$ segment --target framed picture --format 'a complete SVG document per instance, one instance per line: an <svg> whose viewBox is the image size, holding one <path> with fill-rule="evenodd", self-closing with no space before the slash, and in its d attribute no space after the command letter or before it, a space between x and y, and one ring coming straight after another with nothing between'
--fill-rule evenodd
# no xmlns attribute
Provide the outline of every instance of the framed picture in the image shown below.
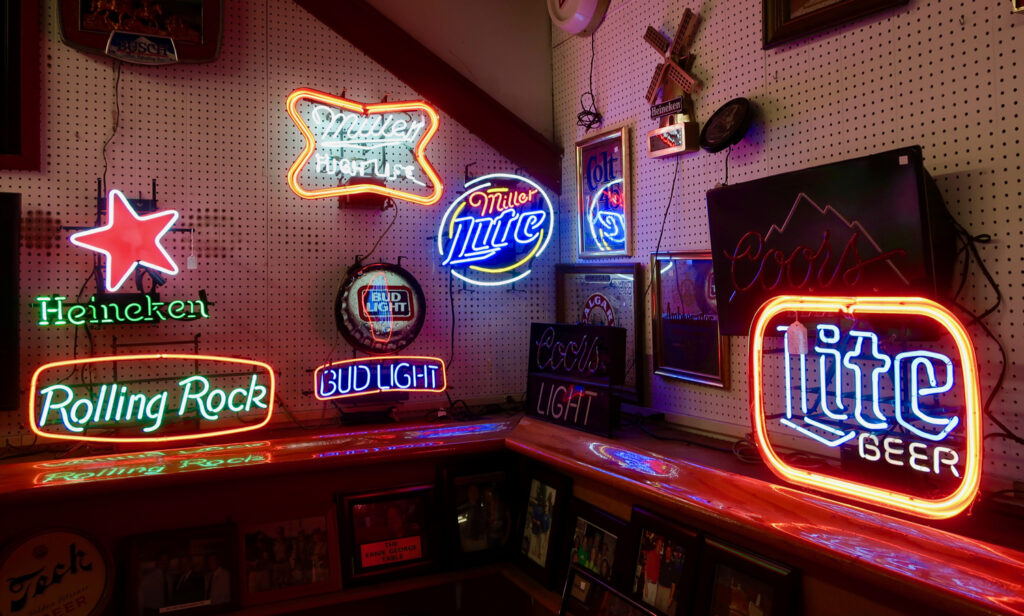
<svg viewBox="0 0 1024 616"><path fill-rule="evenodd" d="M243 604L248 605L281 600L340 589L341 583L336 516L332 506L328 512L303 516L296 516L243 525L240 531L242 550L241 570Z"/></svg>
<svg viewBox="0 0 1024 616"><path fill-rule="evenodd" d="M662 616L681 616L689 613L693 600L697 562L699 554L699 537L693 532L671 521L639 508L633 508L631 524L634 529L634 542L631 592L634 599Z"/></svg>
<svg viewBox="0 0 1024 616"><path fill-rule="evenodd" d="M562 323L604 325L623 327L626 331L626 358L623 384L615 392L624 400L638 404L642 403L643 382L642 375L646 372L643 351L643 302L637 290L643 284L640 264L618 264L556 265L556 307L557 321Z"/></svg>
<svg viewBox="0 0 1024 616"><path fill-rule="evenodd" d="M519 536L520 540L517 559L521 567L546 586L554 587L567 559L569 546L563 544L562 530L565 524L565 512L571 489L571 479L539 465L527 464L521 475L522 483L520 493L523 513Z"/></svg>
<svg viewBox="0 0 1024 616"><path fill-rule="evenodd" d="M763 48L768 49L828 28L852 21L873 13L889 8L907 4L908 0L763 0Z"/></svg>
<svg viewBox="0 0 1024 616"><path fill-rule="evenodd" d="M580 257L601 257L630 255L632 250L632 219L630 146L631 142L629 126L621 125L576 142L577 211L578 247Z"/></svg>
<svg viewBox="0 0 1024 616"><path fill-rule="evenodd" d="M798 576L794 570L743 550L710 538L706 540L701 566L701 604L696 614L702 616L775 616L800 614Z"/></svg>
<svg viewBox="0 0 1024 616"><path fill-rule="evenodd" d="M1024 0L1011 0L1011 6L1012 12L1017 13L1024 12Z"/></svg>
<svg viewBox="0 0 1024 616"><path fill-rule="evenodd" d="M629 570L629 540L627 523L585 502L576 499L572 501L569 518L570 522L569 531L571 538L570 565L586 570L606 583L620 587L626 587Z"/></svg>
<svg viewBox="0 0 1024 616"><path fill-rule="evenodd" d="M476 565L507 557L513 532L514 488L511 482L511 476L505 458L496 458L489 462L477 461L460 465L441 467L443 493L443 524L449 543L451 561L458 566Z"/></svg>
<svg viewBox="0 0 1024 616"><path fill-rule="evenodd" d="M653 612L632 600L596 576L591 571L574 566L569 569L568 579L564 589L560 616L655 616Z"/></svg>
<svg viewBox="0 0 1024 616"><path fill-rule="evenodd" d="M219 53L223 29L223 0L163 0L159 2L97 2L93 0L58 0L58 16L63 41L73 48L94 53L105 54L111 33L115 31L173 39L178 60L182 62L206 62L214 59Z"/></svg>
<svg viewBox="0 0 1024 616"><path fill-rule="evenodd" d="M0 169L38 170L40 166L39 77L39 51L40 45L39 2L35 0L0 0L0 89L4 94L0 99Z"/></svg>
<svg viewBox="0 0 1024 616"><path fill-rule="evenodd" d="M713 267L710 252L668 252L652 254L651 276L653 277L652 339L655 374L718 387L727 387L727 339L720 334Z"/></svg>
<svg viewBox="0 0 1024 616"><path fill-rule="evenodd" d="M0 411L15 410L20 409L19 359L20 337L19 316L20 262L21 232L21 194L0 192L0 264L0 348L6 349L8 367L0 376Z"/></svg>
<svg viewBox="0 0 1024 616"><path fill-rule="evenodd" d="M131 537L129 543L128 587L126 613L145 616L174 612L176 614L216 614L228 612L238 607L239 569L236 559L235 527L229 524L159 532Z"/></svg>
<svg viewBox="0 0 1024 616"><path fill-rule="evenodd" d="M436 521L436 503L433 485L420 485L367 493L338 496L343 560L343 579L346 586L384 580L430 569L436 565L440 538Z"/></svg>

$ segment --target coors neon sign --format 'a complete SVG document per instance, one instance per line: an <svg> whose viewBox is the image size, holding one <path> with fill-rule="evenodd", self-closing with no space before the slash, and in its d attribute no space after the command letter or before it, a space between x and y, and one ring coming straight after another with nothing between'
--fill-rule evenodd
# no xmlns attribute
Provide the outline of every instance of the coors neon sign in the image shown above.
<svg viewBox="0 0 1024 616"><path fill-rule="evenodd" d="M439 114L424 101L410 101L364 104L303 87L291 93L286 100L286 110L304 137L304 148L287 173L288 185L298 195L306 200L369 193L430 206L440 200L444 186L424 152L439 126Z"/></svg>
<svg viewBox="0 0 1024 616"><path fill-rule="evenodd" d="M969 506L978 491L981 469L981 407L977 364L972 343L962 324L947 309L928 299L909 297L815 297L781 296L766 302L756 314L750 337L749 367L753 434L762 457L775 474L789 482L922 517L936 519L953 517ZM798 468L776 450L779 445L814 453L828 461L818 469Z"/></svg>

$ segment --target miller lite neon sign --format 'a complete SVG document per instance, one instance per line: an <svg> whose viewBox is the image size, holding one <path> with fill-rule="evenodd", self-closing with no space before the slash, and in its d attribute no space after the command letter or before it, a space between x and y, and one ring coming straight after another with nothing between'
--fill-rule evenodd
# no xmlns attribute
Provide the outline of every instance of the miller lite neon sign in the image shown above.
<svg viewBox="0 0 1024 616"><path fill-rule="evenodd" d="M765 302L756 315L750 336L749 373L754 437L763 459L776 475L792 483L927 518L938 519L955 516L969 506L978 491L982 463L980 394L974 346L960 321L945 308L929 299L906 297L815 297L781 296ZM804 469L790 465L774 448L779 438L808 442L810 450L829 459L822 469ZM807 325L793 320L801 315ZM909 330L923 335L906 336Z"/></svg>
<svg viewBox="0 0 1024 616"><path fill-rule="evenodd" d="M541 255L551 240L554 228L554 210L550 198L538 184L524 177L508 174L492 174L479 177L466 184L466 191L455 200L444 214L437 235L437 248L443 265L450 268L453 276L467 283L486 286L495 286L513 283L530 275L532 261Z"/></svg>
<svg viewBox="0 0 1024 616"><path fill-rule="evenodd" d="M439 127L439 115L435 109L423 101L410 101L364 104L310 89L294 90L286 100L287 112L303 135L306 145L287 173L288 186L301 198L312 199L369 193L430 206L440 200L444 185L425 154L426 147Z"/></svg>

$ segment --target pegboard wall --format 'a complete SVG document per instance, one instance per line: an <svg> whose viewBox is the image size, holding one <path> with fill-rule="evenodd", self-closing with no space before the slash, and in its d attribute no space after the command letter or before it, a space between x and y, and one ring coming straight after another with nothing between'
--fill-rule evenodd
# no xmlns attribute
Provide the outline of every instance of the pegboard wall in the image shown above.
<svg viewBox="0 0 1024 616"><path fill-rule="evenodd" d="M1009 0L969 1L911 0L909 4L768 51L761 48L761 2L725 0L613 0L605 20L594 35L593 89L605 126L626 123L633 127L634 256L622 261L638 261L648 272L650 252L655 251L665 207L670 207L660 250L709 250L705 192L726 179L734 183L916 144L923 147L926 167L936 180L950 212L973 234L990 233L994 241L980 251L1003 293L1003 306L987 320L1009 353L1006 381L992 408L1002 421L1024 434L1024 412L1020 411L1023 356L1016 346L1024 305L1024 244L1021 89L1024 75L1017 52L1024 34L1024 14L1011 15ZM720 106L735 97L747 97L759 107L759 117L746 138L730 154L698 152L682 157L674 198L669 199L677 158L647 159L644 135L655 126L643 97L659 57L642 38L648 24L671 37L686 6L703 17L693 48L696 58L693 71L705 86L695 97L697 120L705 120ZM745 336L729 339L730 387L723 390L652 376L652 406L675 421L736 436L749 432ZM585 131L575 123L581 94L588 88L592 41L552 29L556 140L569 154ZM985 488L1007 488L1009 480L1024 480L1024 448L1004 439L987 439ZM566 155L562 171L564 190L560 204L562 262L589 262L577 256L575 238L574 160ZM996 348L976 326L972 331L979 358L984 397L999 375L1000 358ZM986 307L996 299L980 275L971 277L962 299L973 311ZM650 371L650 313L646 314L648 369ZM985 433L999 431L989 421Z"/></svg>
<svg viewBox="0 0 1024 616"><path fill-rule="evenodd" d="M302 149L303 139L285 111L285 97L297 87L308 87L366 102L414 99L421 97L289 0L225 1L224 41L219 57L209 64L150 67L122 64L117 87L120 113L117 130L107 147L106 186L149 198L151 178L157 178L159 207L181 212L177 227L193 227L198 270L184 268L191 246L189 233L168 233L163 242L182 270L159 289L163 297L193 299L204 289L211 303L209 319L194 321L84 328L38 326L38 295L92 296L92 253L72 246L61 226L91 226L95 219L96 178L104 175L103 145L114 129L116 62L76 51L60 42L53 1L44 3L41 43L42 172L0 172L0 191L22 194L22 225L20 314L22 406L27 406L27 386L35 367L51 361L112 353L115 343L145 343L134 352L192 352L191 340L198 334L201 353L252 358L270 363L278 371L279 403L276 422L312 420L337 413L333 407L312 398L312 369L330 359L346 359L354 354L335 329L333 305L340 282L357 255L365 255L392 220L393 210L339 209L337 199L305 201L290 192L284 174ZM421 335L404 353L442 357L448 363L451 396L476 402L524 393L529 323L553 318L556 246L536 262L532 275L511 289L454 290L455 354L450 357L449 273L439 265L434 240L442 212L462 188L466 164L474 175L512 171L515 166L443 113L440 128L425 152L445 182L444 198L432 207L398 201L396 223L373 254L373 260L397 261L418 279L426 294L427 316ZM0 412L0 437L19 445L33 442L23 412ZM448 404L441 395L413 394L407 406Z"/></svg>

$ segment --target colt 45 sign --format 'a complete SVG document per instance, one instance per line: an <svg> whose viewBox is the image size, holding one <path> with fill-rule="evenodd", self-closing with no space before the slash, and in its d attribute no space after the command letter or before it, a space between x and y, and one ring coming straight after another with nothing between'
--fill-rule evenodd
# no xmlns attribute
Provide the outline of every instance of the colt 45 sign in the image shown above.
<svg viewBox="0 0 1024 616"><path fill-rule="evenodd" d="M41 366L32 377L29 410L30 427L37 435L58 439L105 442L157 442L211 437L260 428L270 422L275 394L275 376L270 365L258 361L216 356L177 354L154 354L150 355L126 355L59 361ZM77 375L91 375L87 382L77 382L75 377L68 377L70 366Z"/></svg>
<svg viewBox="0 0 1024 616"><path fill-rule="evenodd" d="M780 296L765 303L756 315L750 338L749 369L754 436L765 462L779 477L799 485L931 519L953 517L970 505L978 490L982 462L979 382L975 354L969 336L955 317L939 304L922 298L878 297L865 298ZM804 469L790 465L774 448L780 443L827 457L828 461L822 468ZM908 338L906 331L942 331L925 342Z"/></svg>
<svg viewBox="0 0 1024 616"><path fill-rule="evenodd" d="M290 94L286 103L287 111L305 138L304 149L288 171L287 177L290 188L302 198L311 199L370 193L425 205L435 204L442 196L443 184L425 154L426 146L438 129L439 116L431 106L421 101L385 102L374 104L364 104L309 89L298 89Z"/></svg>
<svg viewBox="0 0 1024 616"><path fill-rule="evenodd" d="M524 177L507 174L492 174L479 177L466 184L466 191L456 199L444 214L437 234L437 247L443 265L451 268L453 276L470 284L492 286L513 283L530 275L532 261L541 255L553 236L554 212L550 198L539 185Z"/></svg>

